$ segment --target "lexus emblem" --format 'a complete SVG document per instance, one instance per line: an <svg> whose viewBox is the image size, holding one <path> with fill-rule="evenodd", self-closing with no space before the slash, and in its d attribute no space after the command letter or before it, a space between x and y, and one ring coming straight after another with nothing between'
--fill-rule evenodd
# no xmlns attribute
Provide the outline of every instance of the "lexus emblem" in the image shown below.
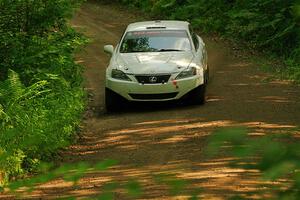
<svg viewBox="0 0 300 200"><path fill-rule="evenodd" d="M153 76L149 77L149 82L152 83L156 83L157 81L157 77Z"/></svg>

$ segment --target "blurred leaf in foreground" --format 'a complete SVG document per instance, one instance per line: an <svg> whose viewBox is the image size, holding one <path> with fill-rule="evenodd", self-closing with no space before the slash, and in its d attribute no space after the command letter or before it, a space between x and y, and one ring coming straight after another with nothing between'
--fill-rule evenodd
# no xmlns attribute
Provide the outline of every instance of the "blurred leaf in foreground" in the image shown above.
<svg viewBox="0 0 300 200"><path fill-rule="evenodd" d="M269 188L272 190L278 195L277 197L281 199L297 199L300 195L300 177L299 173L300 169L300 162L299 160L300 156L299 139L292 134L287 133L283 135L278 135L254 136L248 135L246 129L242 128L231 128L227 129L223 129L218 131L209 138L207 151L207 155L212 156L222 152L222 155L232 156L231 166L247 168L249 166L260 171L262 175L262 179L266 180L282 182L284 179L285 187L279 187Z"/></svg>

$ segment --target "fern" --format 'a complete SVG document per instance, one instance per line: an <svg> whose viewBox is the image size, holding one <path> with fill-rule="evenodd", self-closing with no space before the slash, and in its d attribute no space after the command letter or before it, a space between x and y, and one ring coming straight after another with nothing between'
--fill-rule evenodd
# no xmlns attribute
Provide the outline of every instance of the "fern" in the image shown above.
<svg viewBox="0 0 300 200"><path fill-rule="evenodd" d="M9 121L9 117L4 111L4 109L1 103L0 105L0 129L1 131L1 127L5 125L5 123Z"/></svg>
<svg viewBox="0 0 300 200"><path fill-rule="evenodd" d="M18 98L22 95L24 90L24 86L21 82L18 74L12 70L9 70L8 73L8 78L5 85L6 85L6 95L8 99L9 97L8 101L13 101Z"/></svg>
<svg viewBox="0 0 300 200"><path fill-rule="evenodd" d="M19 76L15 71L11 70L9 70L8 77L8 79L0 85L0 102L5 102L6 104L7 109L13 106L17 103L27 103L25 102L33 99L45 93L47 93L51 91L50 89L45 89L45 88L48 84L48 82L44 80L40 81L39 81L28 87L25 87L22 83Z"/></svg>

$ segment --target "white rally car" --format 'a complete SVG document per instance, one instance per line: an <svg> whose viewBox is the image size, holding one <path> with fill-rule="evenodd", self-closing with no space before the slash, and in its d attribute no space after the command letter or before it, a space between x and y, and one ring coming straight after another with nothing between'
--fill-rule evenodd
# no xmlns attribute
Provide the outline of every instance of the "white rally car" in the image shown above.
<svg viewBox="0 0 300 200"><path fill-rule="evenodd" d="M129 24L119 43L115 48L111 45L104 45L104 51L112 55L109 66L106 71L105 100L107 110L116 110L120 106L120 102L125 99L132 101L164 101L175 100L183 98L187 98L193 103L202 105L205 101L205 89L209 76L209 72L207 64L207 52L203 41L192 29L189 23L184 21L147 21Z"/></svg>

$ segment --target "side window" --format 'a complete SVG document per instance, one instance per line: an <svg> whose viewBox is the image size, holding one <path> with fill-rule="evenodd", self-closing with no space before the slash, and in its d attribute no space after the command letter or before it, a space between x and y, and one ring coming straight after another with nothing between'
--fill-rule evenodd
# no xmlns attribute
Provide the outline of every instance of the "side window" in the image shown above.
<svg viewBox="0 0 300 200"><path fill-rule="evenodd" d="M199 48L199 42L196 34L194 32L192 36L193 40L196 50Z"/></svg>
<svg viewBox="0 0 300 200"><path fill-rule="evenodd" d="M199 47L199 42L197 36L193 30L191 26L189 26L189 30L192 37L192 38L196 51Z"/></svg>

